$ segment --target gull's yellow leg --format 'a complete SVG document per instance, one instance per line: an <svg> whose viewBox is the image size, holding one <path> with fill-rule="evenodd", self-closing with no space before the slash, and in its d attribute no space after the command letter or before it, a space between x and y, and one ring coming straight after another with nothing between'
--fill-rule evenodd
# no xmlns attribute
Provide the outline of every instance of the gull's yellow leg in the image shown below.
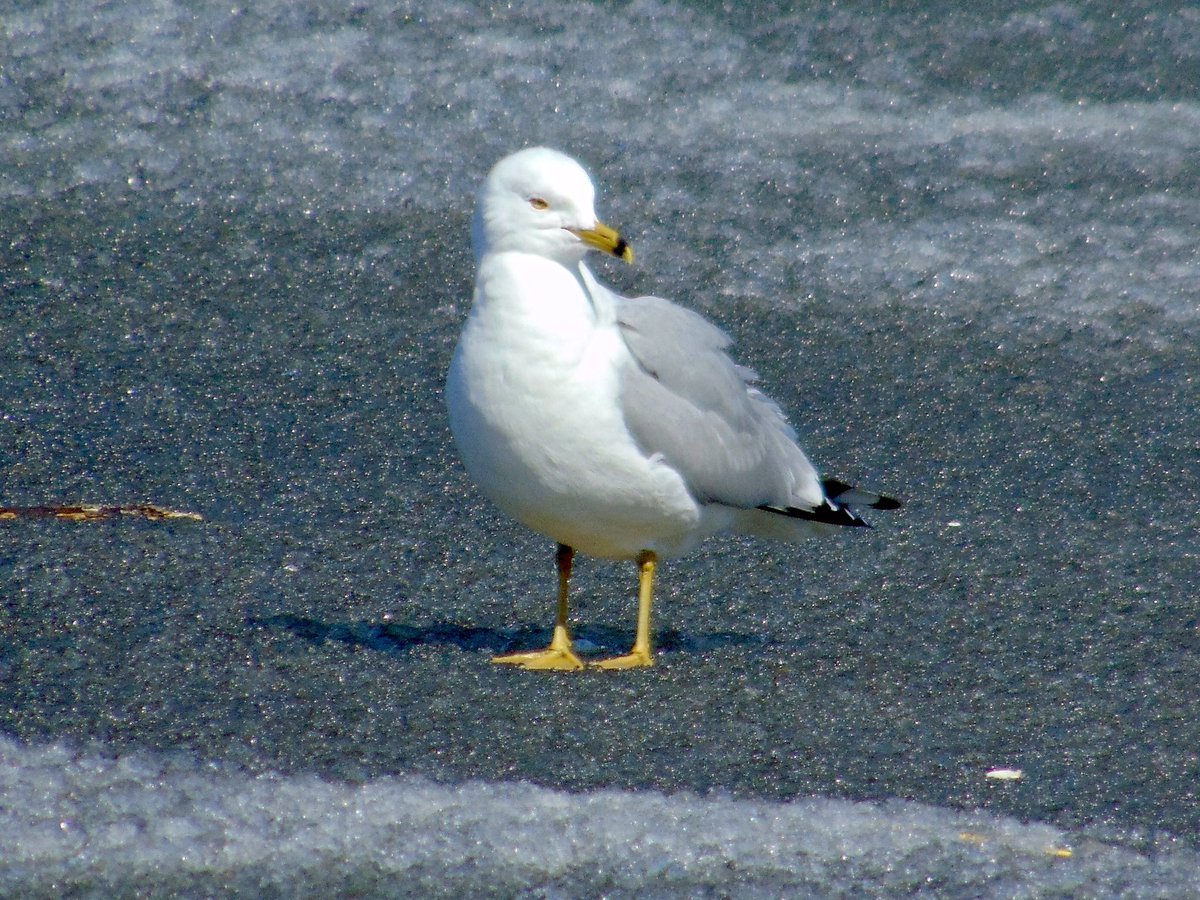
<svg viewBox="0 0 1200 900"><path fill-rule="evenodd" d="M571 671L584 668L583 663L574 652L568 626L568 604L569 588L574 552L570 546L558 544L556 559L559 578L558 613L552 642L546 650L511 654L493 657L492 663L517 665L530 669Z"/></svg>
<svg viewBox="0 0 1200 900"><path fill-rule="evenodd" d="M657 563L657 555L650 551L644 551L638 558L639 574L639 614L635 642L630 653L595 663L596 667L607 669L624 669L653 666L653 659L650 642L650 625L654 574Z"/></svg>

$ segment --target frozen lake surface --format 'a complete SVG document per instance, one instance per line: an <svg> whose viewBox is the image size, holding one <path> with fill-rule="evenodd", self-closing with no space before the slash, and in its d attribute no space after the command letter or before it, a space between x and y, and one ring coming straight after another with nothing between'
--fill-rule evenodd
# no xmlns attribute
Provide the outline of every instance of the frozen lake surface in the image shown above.
<svg viewBox="0 0 1200 900"><path fill-rule="evenodd" d="M1147 3L963 8L934 2L902 14L762 7L752 16L698 4L533 2L516 6L302 3L23 4L0 21L0 505L149 502L202 514L204 521L0 522L0 891L27 895L177 893L597 895L1081 895L1180 896L1200 882L1200 546L1196 538L1200 461L1200 103L1200 14ZM655 670L549 678L490 666L493 652L543 643L553 616L553 547L495 513L472 488L451 448L440 388L472 288L469 222L475 187L500 155L543 142L580 157L600 185L599 213L632 240L639 264L597 263L600 276L626 291L667 295L720 322L790 416L823 473L904 497L904 511L873 517L877 527L797 547L724 539L662 568ZM576 634L596 652L626 650L635 613L632 569L580 560ZM994 768L1021 769L1019 780L987 778Z"/></svg>

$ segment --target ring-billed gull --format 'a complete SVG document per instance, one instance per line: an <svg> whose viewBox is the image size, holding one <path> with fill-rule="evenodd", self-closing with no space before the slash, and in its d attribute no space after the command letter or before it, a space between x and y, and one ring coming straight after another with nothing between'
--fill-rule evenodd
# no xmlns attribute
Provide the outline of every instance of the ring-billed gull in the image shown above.
<svg viewBox="0 0 1200 900"><path fill-rule="evenodd" d="M559 610L552 642L546 650L495 657L494 661L538 669L581 669L568 628L568 590L574 552L638 562L640 583L636 638L631 653L596 664L607 669L653 665L649 623L656 560L686 553L708 537L725 530L794 542L824 527L867 525L850 507L897 508L899 502L818 477L778 406L754 387L755 374L727 356L730 338L700 315L658 297L622 298L597 281L582 260L593 248L632 262L633 252L617 231L596 220L593 182L576 160L549 148L516 151L495 165L480 191L472 230L477 269L473 304L451 364L446 390L451 426L464 465L485 494L513 518L558 543Z"/></svg>

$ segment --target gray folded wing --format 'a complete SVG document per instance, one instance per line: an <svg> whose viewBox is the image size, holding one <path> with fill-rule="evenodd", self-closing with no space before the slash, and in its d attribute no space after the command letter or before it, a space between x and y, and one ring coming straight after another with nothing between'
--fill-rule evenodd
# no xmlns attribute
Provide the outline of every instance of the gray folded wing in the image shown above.
<svg viewBox="0 0 1200 900"><path fill-rule="evenodd" d="M617 321L632 358L623 372L620 401L626 422L638 445L648 454L658 454L683 477L696 498L749 510L763 506L810 509L823 505L825 497L816 470L794 441L795 435L778 406L754 387L755 373L734 363L725 351L731 342L726 334L695 313L658 297L616 298Z"/></svg>

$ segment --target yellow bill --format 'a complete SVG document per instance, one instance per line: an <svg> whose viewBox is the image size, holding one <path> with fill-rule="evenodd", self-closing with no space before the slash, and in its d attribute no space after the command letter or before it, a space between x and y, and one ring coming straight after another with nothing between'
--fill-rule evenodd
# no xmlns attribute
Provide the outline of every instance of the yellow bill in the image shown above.
<svg viewBox="0 0 1200 900"><path fill-rule="evenodd" d="M617 257L629 263L633 263L634 253L631 247L620 234L617 230L598 222L591 229L567 228L586 244L594 248Z"/></svg>

